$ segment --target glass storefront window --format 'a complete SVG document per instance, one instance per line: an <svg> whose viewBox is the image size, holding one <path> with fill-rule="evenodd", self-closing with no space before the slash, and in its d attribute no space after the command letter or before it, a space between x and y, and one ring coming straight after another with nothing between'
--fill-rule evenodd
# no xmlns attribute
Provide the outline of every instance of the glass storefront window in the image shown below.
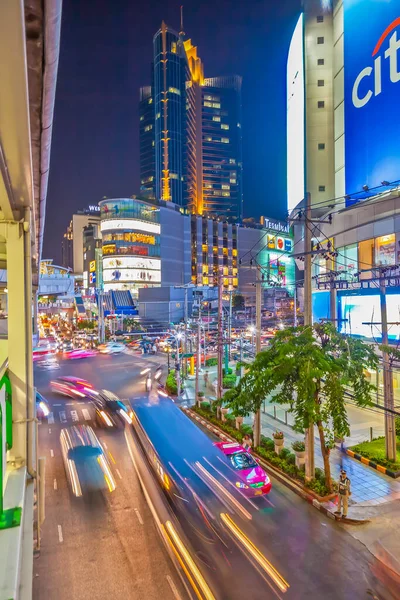
<svg viewBox="0 0 400 600"><path fill-rule="evenodd" d="M376 265L392 265L396 264L396 255L395 234L391 234L376 238L375 243L375 257Z"/></svg>
<svg viewBox="0 0 400 600"><path fill-rule="evenodd" d="M360 276L361 279L371 279L372 275L371 271L367 270L374 266L374 239L370 239L360 242L358 246L358 256L359 258L358 267L361 273Z"/></svg>
<svg viewBox="0 0 400 600"><path fill-rule="evenodd" d="M352 245L341 247L337 249L338 255L336 259L336 268L339 273L341 273L341 279L352 280L354 275L358 270L358 244L352 244Z"/></svg>

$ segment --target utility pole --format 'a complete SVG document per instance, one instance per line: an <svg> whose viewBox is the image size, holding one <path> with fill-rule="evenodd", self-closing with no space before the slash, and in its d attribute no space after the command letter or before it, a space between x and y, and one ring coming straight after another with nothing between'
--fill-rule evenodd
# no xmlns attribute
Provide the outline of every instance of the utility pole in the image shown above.
<svg viewBox="0 0 400 600"><path fill-rule="evenodd" d="M195 406L198 402L199 384L199 374L201 362L201 350L200 346L201 328L201 303L199 300L198 319L197 335L196 350L196 363L195 386Z"/></svg>
<svg viewBox="0 0 400 600"><path fill-rule="evenodd" d="M306 195L306 204L304 224L304 240L305 250L304 254L305 258L304 269L304 326L312 326L312 284L311 261L312 240L311 229L311 196L308 192ZM305 477L307 481L313 479L315 474L314 445L314 423L310 423L308 428L305 433L306 460L305 461Z"/></svg>
<svg viewBox="0 0 400 600"><path fill-rule="evenodd" d="M223 324L223 278L222 273L220 268L218 274L218 341L217 346L218 358L217 381L217 399L222 398L223 392Z"/></svg>
<svg viewBox="0 0 400 600"><path fill-rule="evenodd" d="M187 332L188 310L188 288L186 285L184 288L184 353L186 357L187 351ZM187 360L185 357L184 364L184 374L187 378Z"/></svg>
<svg viewBox="0 0 400 600"><path fill-rule="evenodd" d="M330 278L331 279L330 288L330 320L334 326L335 328L340 329L339 324L337 320L337 313L336 309L337 303L336 304L337 298L337 294L335 286L333 281L335 276L332 272ZM332 267L333 269L333 264Z"/></svg>
<svg viewBox="0 0 400 600"><path fill-rule="evenodd" d="M297 327L298 323L297 318L297 288L295 283L294 286L294 298L293 296L294 304L294 315L293 313L294 319L294 327Z"/></svg>
<svg viewBox="0 0 400 600"><path fill-rule="evenodd" d="M262 299L262 290L263 292L262 283L261 268L258 264L257 269L256 292L256 347L255 358L261 350L261 321ZM256 447L260 445L261 427L261 418L260 409L255 413L254 422L254 446Z"/></svg>
<svg viewBox="0 0 400 600"><path fill-rule="evenodd" d="M178 399L179 399L181 388L180 367L180 353L179 355L180 349L180 337L179 333L176 337L177 350L176 357L176 366L175 364L176 370L177 391L177 393Z"/></svg>
<svg viewBox="0 0 400 600"><path fill-rule="evenodd" d="M231 350L232 330L232 291L230 291L229 294L229 316L228 331L229 357L228 356L229 362L231 359Z"/></svg>
<svg viewBox="0 0 400 600"><path fill-rule="evenodd" d="M385 418L385 436L386 456L388 460L396 461L396 439L394 409L393 388L393 377L389 354L384 351L382 356L383 364L384 396ZM381 269L379 282L380 284L380 300L382 331L382 345L388 345L388 326L387 315L386 288L384 274L384 270Z"/></svg>

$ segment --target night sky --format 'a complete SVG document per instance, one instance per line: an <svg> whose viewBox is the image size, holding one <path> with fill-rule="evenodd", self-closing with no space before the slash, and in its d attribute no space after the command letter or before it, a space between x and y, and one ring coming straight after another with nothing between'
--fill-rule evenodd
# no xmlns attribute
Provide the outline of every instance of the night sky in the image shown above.
<svg viewBox="0 0 400 600"><path fill-rule="evenodd" d="M64 0L59 70L55 112L43 258L53 258L57 264L61 258L61 239L73 212L101 200L103 196L124 197L139 193L139 123L138 110L139 86L150 84L150 68L152 57L152 38L163 20L179 32L180 2L153 0L142 2L120 0ZM289 42L300 10L300 0L191 0L184 3L184 27L187 37L192 39L204 64L206 77L234 74L243 75L242 108L244 183L244 216L265 215L278 218L285 215L286 191L286 132L285 128L286 94L286 62Z"/></svg>

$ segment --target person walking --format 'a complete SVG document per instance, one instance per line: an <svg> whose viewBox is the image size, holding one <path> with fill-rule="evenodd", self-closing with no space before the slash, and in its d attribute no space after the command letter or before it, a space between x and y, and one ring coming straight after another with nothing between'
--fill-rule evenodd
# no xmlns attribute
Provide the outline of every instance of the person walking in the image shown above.
<svg viewBox="0 0 400 600"><path fill-rule="evenodd" d="M252 445L252 441L251 437L247 434L245 434L242 441L242 445L245 450L249 450L250 452Z"/></svg>
<svg viewBox="0 0 400 600"><path fill-rule="evenodd" d="M346 518L348 510L348 500L351 494L351 481L347 476L346 471L342 468L340 475L338 487L338 510L334 513L340 515L342 511L343 506L343 517Z"/></svg>

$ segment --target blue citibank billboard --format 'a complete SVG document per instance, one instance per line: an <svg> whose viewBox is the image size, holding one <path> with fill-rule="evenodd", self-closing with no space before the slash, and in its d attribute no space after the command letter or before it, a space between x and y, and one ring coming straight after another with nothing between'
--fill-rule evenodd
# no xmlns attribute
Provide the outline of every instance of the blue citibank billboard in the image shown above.
<svg viewBox="0 0 400 600"><path fill-rule="evenodd" d="M383 181L392 182L400 179L400 0L344 0L344 62L345 92L345 157L346 193L351 195L361 190L365 184L370 188L380 186Z"/></svg>

